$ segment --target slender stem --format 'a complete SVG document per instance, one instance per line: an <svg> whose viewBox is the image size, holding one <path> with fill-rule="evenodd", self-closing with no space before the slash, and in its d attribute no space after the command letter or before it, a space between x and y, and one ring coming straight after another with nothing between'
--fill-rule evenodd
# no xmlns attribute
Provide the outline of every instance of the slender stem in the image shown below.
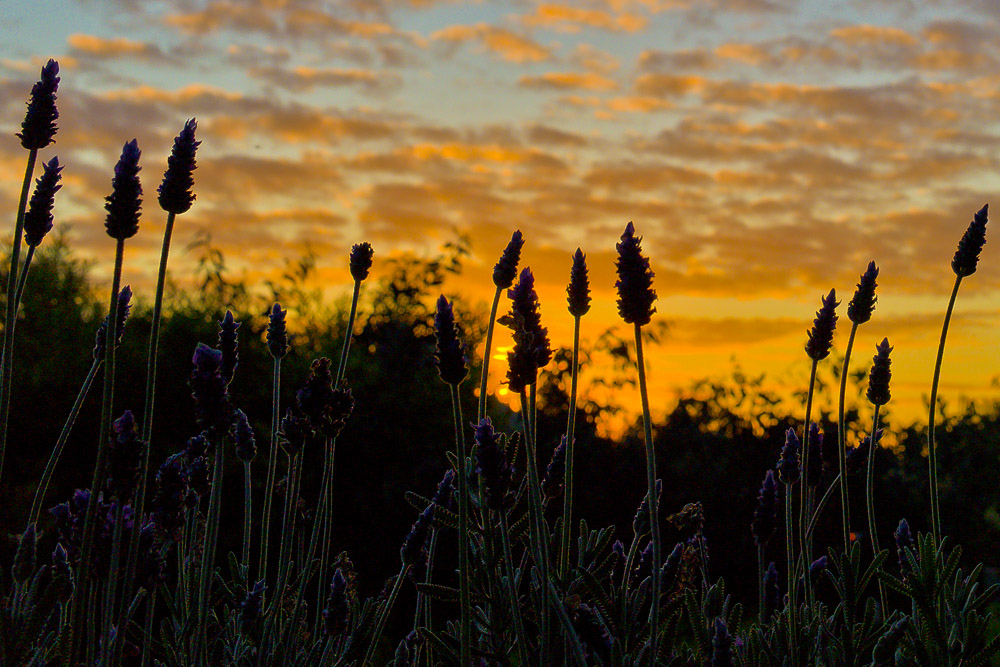
<svg viewBox="0 0 1000 667"><path fill-rule="evenodd" d="M961 282L963 277L957 275L951 295L942 329L931 390L928 423L928 455L929 461L932 528L935 543L939 545L941 537L941 525L937 465L937 456L935 438L935 424L937 405L937 397L944 352L950 321Z"/></svg>
<svg viewBox="0 0 1000 667"><path fill-rule="evenodd" d="M77 396L66 421L54 447L41 478L37 486L28 521L29 524L36 523L50 482L55 469L73 426L92 385L97 372L102 362L98 360L94 360Z"/></svg>
<svg viewBox="0 0 1000 667"><path fill-rule="evenodd" d="M342 350L334 385L339 385L340 381L345 375L348 355L353 334L353 327L356 316L360 290L361 282L356 280L354 284L351 309L346 330L344 334L344 341L342 346Z"/></svg>
<svg viewBox="0 0 1000 667"><path fill-rule="evenodd" d="M142 658L141 667L147 667L150 663L150 647L153 630L153 626L156 597L156 587L153 588L147 600L146 616L145 620L143 637Z"/></svg>
<svg viewBox="0 0 1000 667"><path fill-rule="evenodd" d="M268 470L265 487L261 541L260 562L258 574L260 578L266 578L267 572L269 547L271 539L270 530L272 507L272 498L274 490L278 452L277 440L280 421L279 407L280 397L280 375L281 357L275 357L273 368L272 399L272 418L270 447L268 459Z"/></svg>
<svg viewBox="0 0 1000 667"><path fill-rule="evenodd" d="M468 512L469 494L466 471L466 450L458 386L450 384L458 459L459 505L459 554L461 615L460 624L460 639L461 665L469 664L471 659L471 598L470 583L471 575L468 556L469 545L468 524Z"/></svg>
<svg viewBox="0 0 1000 667"><path fill-rule="evenodd" d="M814 359L811 366L811 373L808 387L803 434L802 470L801 475L802 481L799 488L800 493L799 498L800 502L799 513L799 533L801 541L800 547L806 563L811 563L811 546L805 537L806 524L809 517L809 495L810 437L810 421L813 402L818 361ZM804 585L806 601L810 604L812 597L812 588L811 581L806 576Z"/></svg>
<svg viewBox="0 0 1000 667"><path fill-rule="evenodd" d="M416 633L420 626L420 622L426 605L427 614L425 624L428 629L431 629L430 620L430 598L418 590L414 616L413 631ZM432 583L433 577L433 566L436 553L439 535L439 530L432 527L429 542L427 564L423 583L428 584Z"/></svg>
<svg viewBox="0 0 1000 667"><path fill-rule="evenodd" d="M651 536L653 547L653 565L652 569L653 589L649 620L650 626L650 655L655 657L658 653L658 636L660 597L662 584L661 579L662 549L659 520L658 501L655 488L656 484L656 461L651 426L651 421L640 325L636 322L634 329L640 390L643 413L644 435L647 464L648 505L650 514Z"/></svg>
<svg viewBox="0 0 1000 667"><path fill-rule="evenodd" d="M499 302L503 289L497 286L493 299L490 316L487 328L481 375L477 417L477 422L481 421L486 415L488 374L491 357L493 335Z"/></svg>
<svg viewBox="0 0 1000 667"><path fill-rule="evenodd" d="M246 575L249 583L249 555L252 526L252 488L251 467L249 461L244 461L244 520L242 558L241 563L247 571Z"/></svg>
<svg viewBox="0 0 1000 667"><path fill-rule="evenodd" d="M388 598L380 610L379 614L368 650L362 663L362 667L372 665L372 659L375 653L383 631L388 616L397 598L406 572L409 566L403 565L396 577L392 589Z"/></svg>
<svg viewBox="0 0 1000 667"><path fill-rule="evenodd" d="M758 545L757 551L758 563L758 607L759 625L763 627L767 620L765 616L765 605L764 601L765 597L764 576L765 576L764 561L764 549L763 545Z"/></svg>
<svg viewBox="0 0 1000 667"><path fill-rule="evenodd" d="M214 568L214 559L218 533L222 494L225 459L225 439L220 435L215 436L215 458L209 505L206 521L206 541L202 556L199 586L198 607L198 652L195 658L197 664L204 664L207 648L206 630L207 626L207 613L212 575Z"/></svg>
<svg viewBox="0 0 1000 667"><path fill-rule="evenodd" d="M562 622L564 628L565 634L572 649L575 662L579 667L587 667L586 657L583 651L583 645L578 636L562 600L558 598L558 593L555 588L553 582L545 580L542 585L548 590L550 595L554 601L553 606L557 615Z"/></svg>
<svg viewBox="0 0 1000 667"><path fill-rule="evenodd" d="M562 534L560 544L559 574L561 579L565 580L568 572L570 553L570 544L572 537L572 513L573 499L575 426L577 402L581 317L577 316L574 323L574 333L572 359L572 375L566 441L566 454L562 527Z"/></svg>
<svg viewBox="0 0 1000 667"><path fill-rule="evenodd" d="M298 481L302 463L302 452L298 451L290 460L288 478L285 490L285 499L282 526L281 548L279 554L279 568L278 587L272 602L272 607L277 606L282 595L288 571L294 533L295 515L297 511L298 493Z"/></svg>
<svg viewBox="0 0 1000 667"><path fill-rule="evenodd" d="M114 525L108 578L105 582L103 609L105 615L103 633L104 640L101 646L101 658L103 664L109 664L113 659L112 655L111 628L114 622L115 612L115 594L117 585L123 526L122 513L123 509L120 502L115 511ZM124 628L118 628L118 632L124 632Z"/></svg>
<svg viewBox="0 0 1000 667"><path fill-rule="evenodd" d="M91 562L99 495L103 482L104 469L107 452L107 445L112 417L115 364L117 341L118 298L123 262L124 239L117 239L115 261L104 349L105 354L104 391L101 415L100 432L87 512L85 517L80 560L80 578L90 577ZM89 613L82 606L78 606L77 613Z"/></svg>
<svg viewBox="0 0 1000 667"><path fill-rule="evenodd" d="M13 297L16 291L16 282L18 274L19 256L29 189L37 156L37 149L30 149L28 156L18 206L9 267L3 347L2 376L0 383L0 479L2 479L5 446L6 442L12 378L14 332L16 321L16 301Z"/></svg>
<svg viewBox="0 0 1000 667"><path fill-rule="evenodd" d="M789 641L793 665L797 660L796 601L795 582L796 584L793 509L793 500L792 485L785 484L785 493L786 506L785 510L787 565L787 584L789 615Z"/></svg>
<svg viewBox="0 0 1000 667"><path fill-rule="evenodd" d="M851 354L859 323L853 322L845 353L844 365L841 374L841 383L839 401L838 424L838 461L840 482L839 484L842 512L843 537L844 553L848 554L851 542L850 535L850 512L848 486L846 479L846 437L845 408L846 388Z"/></svg>
<svg viewBox="0 0 1000 667"><path fill-rule="evenodd" d="M326 445L326 454L327 460L325 472L326 478L324 494L325 507L323 514L323 536L321 546L321 553L320 568L318 576L320 591L326 590L328 569L332 536L333 494L333 486L336 446L336 438L331 438Z"/></svg>
<svg viewBox="0 0 1000 667"><path fill-rule="evenodd" d="M36 246L32 245L28 245L24 263L22 266L17 286L14 300L15 304L15 318L20 306L29 270Z"/></svg>
<svg viewBox="0 0 1000 667"><path fill-rule="evenodd" d="M547 664L548 637L545 631L549 607L549 593L545 583L547 579L548 551L546 541L547 531L542 508L543 504L538 475L537 453L532 425L528 417L531 413L530 404L526 392L523 388L520 392L521 410L524 417L522 421L526 446L526 464L528 480L529 502L532 514L529 524L534 561L540 571L542 608L538 611L542 629L539 640L540 664Z"/></svg>
<svg viewBox="0 0 1000 667"><path fill-rule="evenodd" d="M507 591L515 621L516 642L520 664L526 667L530 664L528 654L528 641L523 622L518 594L515 585L515 577L513 560L510 543L508 519L505 509L499 509L498 513L500 520L502 542L506 569Z"/></svg>
<svg viewBox="0 0 1000 667"><path fill-rule="evenodd" d="M866 500L868 519L868 526L873 552L873 557L877 557L880 552L874 506L874 464L877 449L876 436L878 427L880 406L875 405L871 435L871 443L869 454L866 477ZM884 584L879 578L879 590L883 617L887 609L886 603L887 599Z"/></svg>

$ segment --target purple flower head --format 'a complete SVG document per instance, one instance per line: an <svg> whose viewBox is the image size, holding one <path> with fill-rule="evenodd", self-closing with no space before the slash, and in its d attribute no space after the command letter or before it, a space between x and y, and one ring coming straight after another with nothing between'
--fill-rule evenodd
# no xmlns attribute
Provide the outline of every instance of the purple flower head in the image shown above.
<svg viewBox="0 0 1000 667"><path fill-rule="evenodd" d="M635 535L642 536L648 534L651 530L649 503L649 494L647 492L640 504L633 519L633 530ZM661 495L662 487L662 479L657 479L655 485L656 496L658 501ZM658 510L662 505L657 501Z"/></svg>
<svg viewBox="0 0 1000 667"><path fill-rule="evenodd" d="M350 272L355 281L359 283L366 279L372 266L373 262L374 251L370 243L365 242L353 245L350 254Z"/></svg>
<svg viewBox="0 0 1000 667"><path fill-rule="evenodd" d="M182 214L189 210L196 197L192 192L194 183L193 172L196 168L196 151L202 142L194 140L198 122L193 118L188 120L174 142L162 183L158 188L158 203L164 211L178 215Z"/></svg>
<svg viewBox="0 0 1000 667"><path fill-rule="evenodd" d="M257 451L253 430L245 413L241 409L237 409L235 418L231 433L235 444L237 458L246 463L249 463L256 457Z"/></svg>
<svg viewBox="0 0 1000 667"><path fill-rule="evenodd" d="M683 556L685 552L685 544L680 542L675 544L674 548L668 556L661 570L661 580L664 586L663 591L665 593L669 591L679 572Z"/></svg>
<svg viewBox="0 0 1000 667"><path fill-rule="evenodd" d="M861 276L854 295L848 306L848 316L851 322L859 325L868 322L871 318L877 299L875 292L877 285L876 281L879 271L873 259L869 264L866 270Z"/></svg>
<svg viewBox="0 0 1000 667"><path fill-rule="evenodd" d="M846 453L846 470L847 474L855 474L861 472L867 462L872 450L872 438L866 435L857 446L848 449ZM880 440L884 429L880 429L876 432L874 441L876 446Z"/></svg>
<svg viewBox="0 0 1000 667"><path fill-rule="evenodd" d="M35 524L31 522L19 539L12 565L12 580L17 583L24 583L35 573L37 554L37 544Z"/></svg>
<svg viewBox="0 0 1000 667"><path fill-rule="evenodd" d="M475 426L476 458L476 472L482 478L485 489L485 501L488 509L499 510L509 507L513 501L511 490L513 479L513 469L506 452L500 445L501 436L494 430L490 417L486 417Z"/></svg>
<svg viewBox="0 0 1000 667"><path fill-rule="evenodd" d="M296 402L300 414L306 418L312 428L322 432L328 419L328 411L333 398L333 378L330 358L322 357L311 362L310 371L304 384L296 393Z"/></svg>
<svg viewBox="0 0 1000 667"><path fill-rule="evenodd" d="M496 321L501 324L509 327L513 330L514 348L508 354L508 368L507 377L510 390L517 393L536 382L538 369L544 367L552 358L547 328L542 327L537 294L534 288L534 278L530 268L526 267L520 273L518 283L508 291L508 296L511 300L511 311Z"/></svg>
<svg viewBox="0 0 1000 667"><path fill-rule="evenodd" d="M800 477L800 472L799 452L801 448L801 444L793 428L789 428L786 433L786 440L781 452L781 456L776 467L780 480L789 487L799 481Z"/></svg>
<svg viewBox="0 0 1000 667"><path fill-rule="evenodd" d="M137 141L133 139L124 145L121 156L115 167L115 173L112 183L112 194L106 197L105 208L107 212L105 225L107 234L120 242L137 234L142 201L142 189L138 175L141 169L138 164L141 153L137 145Z"/></svg>
<svg viewBox="0 0 1000 667"><path fill-rule="evenodd" d="M558 497L562 493L564 484L566 457L566 438L564 434L561 439L559 445L555 447L550 461L543 476L541 483L542 490L544 495L551 499Z"/></svg>
<svg viewBox="0 0 1000 667"><path fill-rule="evenodd" d="M116 313L116 325L115 329L116 349L121 343L128 317L130 313L132 292L128 284L119 291ZM107 329L109 316L106 315L95 336L95 344L92 355L95 360L103 360L106 352Z"/></svg>
<svg viewBox="0 0 1000 667"><path fill-rule="evenodd" d="M324 630L328 636L338 637L347 630L350 612L349 586L342 569L338 567L335 571L332 580L330 594L322 613L324 621Z"/></svg>
<svg viewBox="0 0 1000 667"><path fill-rule="evenodd" d="M188 439L185 454L185 474L189 488L185 501L189 508L196 508L201 498L208 494L211 485L212 471L207 454L208 439L201 435Z"/></svg>
<svg viewBox="0 0 1000 667"><path fill-rule="evenodd" d="M874 405L881 406L886 405L891 397L890 387L891 373L891 365L890 354L893 349L885 337L882 342L876 346L877 353L873 358L873 363L869 377L869 384L866 394L867 399Z"/></svg>
<svg viewBox="0 0 1000 667"><path fill-rule="evenodd" d="M435 317L436 350L435 359L440 377L445 383L457 387L465 378L468 372L467 363L463 346L459 339L456 329L452 305L442 294L438 299Z"/></svg>
<svg viewBox="0 0 1000 667"><path fill-rule="evenodd" d="M243 599L239 604L239 623L244 626L250 626L260 620L264 602L264 596L266 589L266 584L264 578L255 583L252 589L248 591Z"/></svg>
<svg viewBox="0 0 1000 667"><path fill-rule="evenodd" d="M567 297L569 313L575 317L581 317L589 311L591 299L586 255L578 247L574 255L569 284L567 288Z"/></svg>
<svg viewBox="0 0 1000 667"><path fill-rule="evenodd" d="M239 361L237 332L242 323L235 321L231 311L227 310L223 320L219 322L218 345L222 355L221 373L227 385L231 383Z"/></svg>
<svg viewBox="0 0 1000 667"><path fill-rule="evenodd" d="M986 225L988 221L988 204L975 214L974 218L963 235L959 243L952 262L952 268L956 275L960 277L970 276L976 272L980 254L986 241Z"/></svg>
<svg viewBox="0 0 1000 667"><path fill-rule="evenodd" d="M305 419L289 408L281 421L279 433L279 441L288 456L292 457L299 453L304 445L309 435L309 430L308 425Z"/></svg>
<svg viewBox="0 0 1000 667"><path fill-rule="evenodd" d="M167 563L168 555L175 545L174 541L165 539L155 521L151 521L140 529L136 579L139 585L151 591L157 586L169 580L170 576L167 570Z"/></svg>
<svg viewBox="0 0 1000 667"><path fill-rule="evenodd" d="M811 422L809 429L809 455L808 468L805 472L806 482L810 487L815 487L819 485L822 479L824 467L823 454L823 435L816 422Z"/></svg>
<svg viewBox="0 0 1000 667"><path fill-rule="evenodd" d="M641 242L642 238L635 236L635 229L633 223L629 222L616 247L618 254L616 264L618 275L616 286L619 296L617 301L619 314L626 323L642 325L648 324L656 310L652 305L657 297L652 285L654 274L651 269L649 259L642 255Z"/></svg>
<svg viewBox="0 0 1000 667"><path fill-rule="evenodd" d="M894 534L900 568L904 574L908 572L910 568L909 562L905 554L906 549L913 549L914 543L908 523L904 517L900 522Z"/></svg>
<svg viewBox="0 0 1000 667"><path fill-rule="evenodd" d="M825 359L829 354L832 346L834 332L837 320L836 309L840 302L836 301L835 290L831 289L830 293L822 299L822 307L816 314L812 328L808 333L808 338L805 347L808 356L815 361Z"/></svg>
<svg viewBox="0 0 1000 667"><path fill-rule="evenodd" d="M896 655L898 647L905 634L910 622L910 616L903 616L892 624L888 630L878 639L872 653L874 667L893 667L898 664Z"/></svg>
<svg viewBox="0 0 1000 667"><path fill-rule="evenodd" d="M26 114L21 126L22 131L17 134L23 147L28 150L45 148L53 141L57 128L56 121L60 117L55 102L60 79L58 63L51 58L41 69L40 80L33 85L27 107Z"/></svg>
<svg viewBox="0 0 1000 667"><path fill-rule="evenodd" d="M759 547L765 546L776 531L777 523L778 491L773 470L768 470L766 474L758 495L758 501L754 513L751 528L755 543Z"/></svg>
<svg viewBox="0 0 1000 667"><path fill-rule="evenodd" d="M130 503L138 485L142 454L144 446L135 427L135 421L132 412L127 409L118 420L113 422L107 457L108 474L105 484L105 490L108 496L124 503Z"/></svg>
<svg viewBox="0 0 1000 667"><path fill-rule="evenodd" d="M495 286L501 289L509 288L512 284L517 274L517 267L520 260L520 256L524 241L520 230L515 230L512 235L510 240L493 270L493 281Z"/></svg>
<svg viewBox="0 0 1000 667"><path fill-rule="evenodd" d="M451 501L454 490L454 483L456 475L453 469L449 468L444 474L432 499L433 503L438 506L444 507L448 507Z"/></svg>
<svg viewBox="0 0 1000 667"><path fill-rule="evenodd" d="M732 651L733 639L724 620L720 617L715 619L714 626L714 633L712 641L712 650L711 667L734 667Z"/></svg>
<svg viewBox="0 0 1000 667"><path fill-rule="evenodd" d="M769 621L774 614L780 609L781 603L781 597L778 572L774 562L770 562L764 577L764 617L765 621Z"/></svg>
<svg viewBox="0 0 1000 667"><path fill-rule="evenodd" d="M405 539L400 551L401 561L404 566L412 566L419 560L432 524L435 504L431 502L420 514Z"/></svg>
<svg viewBox="0 0 1000 667"><path fill-rule="evenodd" d="M222 374L223 353L199 342L192 358L193 369L189 378L189 384L195 404L195 415L200 428L210 432L227 426L231 423L232 413L225 379Z"/></svg>
<svg viewBox="0 0 1000 667"><path fill-rule="evenodd" d="M56 591L58 601L64 604L69 601L74 589L74 582L72 569L68 561L68 554L61 544L57 543L51 556L51 570L53 582L58 584Z"/></svg>
<svg viewBox="0 0 1000 667"><path fill-rule="evenodd" d="M269 312L269 321L267 329L266 340L268 349L273 358L280 359L284 357L288 351L288 345L285 319L287 311L281 309L280 303L274 303Z"/></svg>
<svg viewBox="0 0 1000 667"><path fill-rule="evenodd" d="M588 655L597 655L602 664L605 664L610 656L613 640L606 626L595 609L586 603L580 603L576 608L571 618L572 624L585 648Z"/></svg>
<svg viewBox="0 0 1000 667"><path fill-rule="evenodd" d="M821 557L812 562L809 567L809 577L813 585L816 585L822 575L828 568L829 561L827 556L821 556Z"/></svg>
<svg viewBox="0 0 1000 667"><path fill-rule="evenodd" d="M184 525L185 501L189 490L188 485L184 452L178 452L165 460L156 473L156 488L151 505L150 518L154 522L159 533L169 536L177 542L180 538L180 530Z"/></svg>
<svg viewBox="0 0 1000 667"><path fill-rule="evenodd" d="M31 197L29 206L24 217L24 241L30 246L39 246L46 234L53 228L53 216L52 212L55 193L62 187L60 182L63 166L59 164L58 157L54 157L48 163L43 164L43 173L36 181L35 189Z"/></svg>

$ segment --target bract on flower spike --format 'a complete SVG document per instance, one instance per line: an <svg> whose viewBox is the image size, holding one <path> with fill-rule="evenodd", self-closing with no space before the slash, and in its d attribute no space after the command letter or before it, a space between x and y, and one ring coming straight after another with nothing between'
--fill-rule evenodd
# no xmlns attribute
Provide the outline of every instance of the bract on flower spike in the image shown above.
<svg viewBox="0 0 1000 667"><path fill-rule="evenodd" d="M463 346L459 340L456 329L452 305L442 294L438 299L435 317L436 351L435 358L440 377L445 383L455 386L459 385L465 378L468 372Z"/></svg>
<svg viewBox="0 0 1000 667"><path fill-rule="evenodd" d="M121 344L126 322L131 310L131 302L132 292L128 284L120 290L118 298L116 325L115 331L116 343L116 348ZM103 360L106 352L106 346L108 319L109 315L106 315L95 336L95 344L92 355L95 360Z"/></svg>
<svg viewBox="0 0 1000 667"><path fill-rule="evenodd" d="M374 250L368 241L353 245L350 255L350 271L352 276L356 282L361 282L367 278L373 262Z"/></svg>
<svg viewBox="0 0 1000 667"><path fill-rule="evenodd" d="M109 497L114 498L123 503L130 503L138 485L143 444L136 429L135 419L131 411L125 410L121 417L113 422L107 457L108 475L104 486Z"/></svg>
<svg viewBox="0 0 1000 667"><path fill-rule="evenodd" d="M237 456L241 461L248 463L255 458L257 451L253 430L246 415L242 409L236 409L236 417L232 430Z"/></svg>
<svg viewBox="0 0 1000 667"><path fill-rule="evenodd" d="M891 374L891 360L889 356L893 348L885 337L882 342L876 346L877 353L873 358L873 363L869 377L869 384L866 394L867 399L874 405L885 406L891 398L890 386Z"/></svg>
<svg viewBox="0 0 1000 667"><path fill-rule="evenodd" d="M764 547L775 533L777 525L778 491L773 470L768 470L766 474L758 495L758 501L754 513L751 528L755 543L759 547Z"/></svg>
<svg viewBox="0 0 1000 667"><path fill-rule="evenodd" d="M41 69L40 80L34 84L27 105L26 114L21 126L22 130L16 135L20 138L22 146L28 150L45 148L53 141L57 130L56 122L59 117L59 113L55 103L58 86L60 81L58 61L51 59Z"/></svg>
<svg viewBox="0 0 1000 667"><path fill-rule="evenodd" d="M218 340L219 349L222 353L222 362L221 369L222 375L228 385L232 380L239 361L237 331L242 324L234 320L232 312L227 310L223 320L218 323L219 327Z"/></svg>
<svg viewBox="0 0 1000 667"><path fill-rule="evenodd" d="M62 167L59 163L58 157L54 157L48 163L43 164L43 173L36 181L35 189L31 197L29 206L24 218L24 241L30 246L39 246L46 234L53 228L53 216L52 212L55 193L62 187L60 183Z"/></svg>
<svg viewBox="0 0 1000 667"><path fill-rule="evenodd" d="M287 355L288 351L288 345L285 319L287 311L282 309L279 303L274 303L269 312L269 320L266 337L268 350L273 358L280 359Z"/></svg>
<svg viewBox="0 0 1000 667"><path fill-rule="evenodd" d="M785 444L782 449L780 458L776 468L778 472L779 478L783 483L789 486L794 484L800 480L800 469L799 452L801 448L801 444L793 428L789 428L786 433L786 439Z"/></svg>
<svg viewBox="0 0 1000 667"><path fill-rule="evenodd" d="M808 356L815 361L823 360L829 355L833 341L834 330L836 326L837 318L835 310L839 303L836 299L835 290L831 289L830 293L822 299L822 307L816 314L812 328L808 333L808 338L805 348Z"/></svg>
<svg viewBox="0 0 1000 667"><path fill-rule="evenodd" d="M618 275L616 286L618 293L618 310L625 323L643 325L648 324L656 310L652 305L657 297L652 285L654 274L651 269L649 259L642 255L641 242L642 238L636 236L633 223L629 222L616 247L618 254L616 264Z"/></svg>
<svg viewBox="0 0 1000 667"><path fill-rule="evenodd" d="M861 324L868 322L871 318L877 299L875 292L877 285L876 280L880 272L873 259L869 264L865 272L861 276L854 295L848 306L848 317L852 323Z"/></svg>
<svg viewBox="0 0 1000 667"><path fill-rule="evenodd" d="M106 231L109 236L118 240L124 240L137 234L142 201L142 189L138 174L141 169L138 164L141 153L137 145L137 141L134 139L124 144L121 156L115 167L112 183L112 194L106 197L105 207L107 214L105 223Z"/></svg>
<svg viewBox="0 0 1000 667"><path fill-rule="evenodd" d="M586 256L579 247L574 254L567 294L568 307L570 314L576 317L581 317L589 311L591 299Z"/></svg>
<svg viewBox="0 0 1000 667"><path fill-rule="evenodd" d="M952 262L952 269L958 277L966 277L975 273L977 269L980 254L986 241L986 225L988 221L988 203L975 214L974 218L963 235L959 243Z"/></svg>
<svg viewBox="0 0 1000 667"><path fill-rule="evenodd" d="M196 120L192 118L187 121L180 133L175 139L163 179L158 189L158 203L164 211L178 215L188 211L196 197L192 192L194 183L193 172L196 168L196 151L201 142L195 140Z"/></svg>

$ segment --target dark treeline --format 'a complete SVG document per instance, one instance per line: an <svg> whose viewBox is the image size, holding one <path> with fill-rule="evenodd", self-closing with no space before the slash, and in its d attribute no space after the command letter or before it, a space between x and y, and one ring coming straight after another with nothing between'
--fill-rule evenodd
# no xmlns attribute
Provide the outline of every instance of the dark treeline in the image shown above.
<svg viewBox="0 0 1000 667"><path fill-rule="evenodd" d="M333 553L346 550L358 569L362 591L371 595L398 569L398 547L417 513L404 499L408 489L429 497L447 466L446 452L454 447L449 396L434 367L433 301L448 275L460 273L469 248L461 240L432 259L405 256L388 262L386 278L366 284L346 377L356 400L354 412L336 445ZM187 382L196 343L217 344L218 322L229 308L242 325L239 331L239 366L229 392L254 427L259 453L254 465L255 503L262 493L270 442L270 359L263 338L269 305L276 299L293 314L292 350L282 365L282 405L289 405L315 357L338 355L347 319L347 304L325 302L318 290L305 289L317 262L310 255L292 264L263 296L229 274L220 253L203 242L196 289L169 287L162 330L151 470L198 432ZM653 430L663 488L662 507L666 516L697 500L703 503L712 577L724 577L729 590L751 607L756 593L756 552L749 526L764 471L775 466L788 427L801 431L801 405L780 401L762 389L762 380L737 373L727 380L694 386ZM58 238L34 260L19 319L8 459L9 471L2 483L0 563L6 572L42 469L90 366L94 335L106 307L90 281L89 268ZM996 566L1000 525L1000 405L947 411L940 427L943 532L965 548L965 561ZM627 545L636 506L645 494L645 464L640 423L635 423L620 442L598 437L596 424L614 405L584 400L577 415L576 513L594 527L612 524ZM879 525L884 545L902 516L919 531L929 529L925 424L882 423L899 443L897 451L877 451ZM76 423L44 505L49 508L89 484L96 450L100 390L92 390ZM130 408L141 419L150 319L150 296L139 293L119 352L115 416ZM566 426L568 351L560 350L542 379L539 430L540 461L546 461ZM611 330L598 336L589 378L613 388L631 381L634 350ZM238 551L242 521L241 471L234 459L224 498L220 552ZM458 300L456 312L470 350L484 336L487 306ZM841 539L836 501L817 530L817 554ZM321 452L307 452L302 496L313 498L320 483ZM856 478L851 494L857 539L865 541L863 481ZM497 402L489 410L497 426L514 431L519 418ZM868 418L855 405L847 411L852 443ZM472 421L476 409L471 380L462 385L466 422ZM823 414L820 426L828 438L836 438L835 415ZM42 515L43 541L53 542L51 520ZM781 563L781 540L775 540L767 557ZM664 520L665 545L680 533ZM543 316L555 317L560 304L543 304ZM443 573L456 565L442 557L436 565ZM550 503L550 519L555 522L561 502ZM470 377L479 378L477 359Z"/></svg>

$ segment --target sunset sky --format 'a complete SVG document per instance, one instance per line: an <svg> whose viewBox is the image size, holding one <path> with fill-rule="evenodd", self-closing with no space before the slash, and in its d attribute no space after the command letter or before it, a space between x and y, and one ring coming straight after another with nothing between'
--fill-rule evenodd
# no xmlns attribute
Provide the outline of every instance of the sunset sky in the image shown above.
<svg viewBox="0 0 1000 667"><path fill-rule="evenodd" d="M1000 5L992 0L944 1L633 0L458 2L427 0L179 0L3 0L0 9L0 206L12 221L25 157L16 137L27 94L47 57L61 62L58 142L40 155L66 164L55 220L68 224L75 249L99 262L94 275L106 281L114 242L103 233L103 201L122 142L138 137L147 203L139 234L127 244L125 279L150 300L164 218L154 196L174 136L188 117L198 118L197 202L177 225L170 273L183 282L197 259L182 248L207 231L237 274L260 285L309 246L318 253L321 278L335 296L348 289L346 253L353 242L371 240L379 261L405 249L425 253L468 233L475 254L463 277L444 288L486 301L492 296L490 269L515 227L526 235L524 259L538 278L544 320L556 344L569 345L573 325L564 303L572 251L579 245L588 254L596 306L584 321L584 337L592 340L615 322L613 249L627 221L634 221L656 274L658 320L667 323L666 336L649 354L654 411L668 410L679 388L696 378L726 375L735 363L785 382L807 377L804 337L822 295L834 287L842 300L838 353L846 343L846 305L869 259L882 268L874 320L860 329L854 360L865 369L883 335L894 345L893 410L902 418L917 418L929 387L940 324L954 278L949 263L959 237L983 202L1000 203ZM963 282L945 361L942 397L1000 398L1000 289L1000 241L989 239L978 272Z"/></svg>

